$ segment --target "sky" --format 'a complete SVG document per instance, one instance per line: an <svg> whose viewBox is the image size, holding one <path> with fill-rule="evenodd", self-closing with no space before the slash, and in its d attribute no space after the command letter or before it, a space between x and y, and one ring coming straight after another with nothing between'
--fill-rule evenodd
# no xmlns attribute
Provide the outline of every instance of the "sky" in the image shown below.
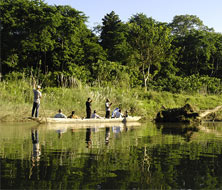
<svg viewBox="0 0 222 190"><path fill-rule="evenodd" d="M102 18L107 14L113 11L118 15L121 21L126 22L130 19L130 17L138 13L144 13L147 17L151 17L157 21L162 22L172 22L174 16L179 15L183 15L187 14L191 15L195 15L203 21L204 25L210 28L214 28L215 32L219 32L222 33L222 0L45 0L43 1L49 5L69 5L79 11L82 11L88 18L87 26L92 29L95 26L102 23Z"/></svg>

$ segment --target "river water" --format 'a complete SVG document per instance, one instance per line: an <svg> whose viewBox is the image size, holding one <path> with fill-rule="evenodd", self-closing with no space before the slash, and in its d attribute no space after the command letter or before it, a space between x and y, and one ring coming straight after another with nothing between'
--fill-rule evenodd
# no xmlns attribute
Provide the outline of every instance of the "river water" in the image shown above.
<svg viewBox="0 0 222 190"><path fill-rule="evenodd" d="M37 125L34 123L0 123L0 165L1 189L222 189L222 123L205 123L199 126L199 130L189 131L183 126L179 124L173 124L157 125L154 123L147 123L131 125L102 125L98 126L42 125Z"/></svg>

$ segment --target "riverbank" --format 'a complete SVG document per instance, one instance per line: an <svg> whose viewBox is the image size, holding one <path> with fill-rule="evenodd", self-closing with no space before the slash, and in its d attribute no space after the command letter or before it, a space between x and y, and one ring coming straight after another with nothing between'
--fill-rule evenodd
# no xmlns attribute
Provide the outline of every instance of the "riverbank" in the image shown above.
<svg viewBox="0 0 222 190"><path fill-rule="evenodd" d="M112 108L121 107L122 111L128 110L129 114L132 115L142 116L143 120L153 120L158 112L164 107L167 108L174 108L183 106L187 103L191 104L197 111L200 110L212 109L219 105L222 105L222 95L190 94L175 94L168 92L145 91L141 88L121 88L107 87L105 88L82 86L81 85L75 88L45 88L41 89L43 96L41 102L39 117L52 117L57 113L58 109L62 109L64 114L69 115L73 109L79 117L85 117L85 103L88 97L92 97L92 109L97 111L98 115L105 116L105 101L108 97L112 103ZM9 121L26 121L26 118L31 116L31 113L33 97L32 87L29 82L23 80L17 81L0 82L0 122ZM221 113L216 116L220 117Z"/></svg>

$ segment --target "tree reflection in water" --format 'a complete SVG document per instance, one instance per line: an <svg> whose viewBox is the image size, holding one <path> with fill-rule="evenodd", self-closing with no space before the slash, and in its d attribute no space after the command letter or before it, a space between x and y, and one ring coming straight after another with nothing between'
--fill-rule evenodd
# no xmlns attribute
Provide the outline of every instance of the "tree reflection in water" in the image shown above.
<svg viewBox="0 0 222 190"><path fill-rule="evenodd" d="M157 123L156 125L158 129L161 129L162 133L165 134L180 135L185 138L185 139L188 143L190 141L193 134L199 131L200 127L199 124L195 124L173 123Z"/></svg>
<svg viewBox="0 0 222 190"><path fill-rule="evenodd" d="M185 137L188 131L184 129L176 130L165 130L168 128L161 125L148 124L140 127L131 127L121 126L124 130L115 128L111 126L100 128L96 131L91 127L79 129L75 128L69 130L59 139L55 128L46 127L28 128L23 127L19 128L17 126L9 128L1 127L0 140L1 154L1 189L99 189L193 189L221 189L222 185L222 143L221 139L222 135L222 126L211 129L210 126L203 130L197 131L193 130L189 143Z"/></svg>

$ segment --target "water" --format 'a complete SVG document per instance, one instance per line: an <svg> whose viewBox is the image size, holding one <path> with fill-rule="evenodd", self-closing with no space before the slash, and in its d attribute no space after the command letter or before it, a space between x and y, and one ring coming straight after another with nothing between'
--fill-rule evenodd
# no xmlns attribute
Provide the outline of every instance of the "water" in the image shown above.
<svg viewBox="0 0 222 190"><path fill-rule="evenodd" d="M157 125L152 123L148 123L137 126L112 125L106 126L80 126L76 127L67 125L59 125L51 126L37 125L33 123L19 124L0 123L0 163L1 189L222 189L222 123L208 123L202 124L200 130L188 131L185 127L178 129L178 124Z"/></svg>

